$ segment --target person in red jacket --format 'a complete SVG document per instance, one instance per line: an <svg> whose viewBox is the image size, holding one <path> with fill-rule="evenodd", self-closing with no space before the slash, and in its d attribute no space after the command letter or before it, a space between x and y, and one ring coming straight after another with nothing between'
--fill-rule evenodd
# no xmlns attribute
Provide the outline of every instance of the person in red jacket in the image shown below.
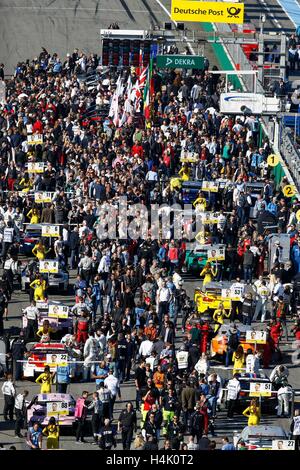
<svg viewBox="0 0 300 470"><path fill-rule="evenodd" d="M279 349L279 342L282 335L282 327L281 323L278 318L278 320L275 322L271 323L270 328L270 335L272 339L274 342L275 350L278 349Z"/></svg>
<svg viewBox="0 0 300 470"><path fill-rule="evenodd" d="M142 146L137 140L134 145L132 147L132 156L138 155L141 159L143 157L144 153L144 151Z"/></svg>
<svg viewBox="0 0 300 470"><path fill-rule="evenodd" d="M33 132L39 134L41 134L43 131L43 125L40 119L38 117L37 119L33 125Z"/></svg>
<svg viewBox="0 0 300 470"><path fill-rule="evenodd" d="M200 347L200 353L207 353L208 341L209 334L210 328L208 321L205 321L200 327L201 334Z"/></svg>
<svg viewBox="0 0 300 470"><path fill-rule="evenodd" d="M81 311L81 313L79 317L76 321L75 329L76 333L76 341L78 344L83 343L83 344L87 341L88 337L89 321L89 319L86 312L85 311Z"/></svg>

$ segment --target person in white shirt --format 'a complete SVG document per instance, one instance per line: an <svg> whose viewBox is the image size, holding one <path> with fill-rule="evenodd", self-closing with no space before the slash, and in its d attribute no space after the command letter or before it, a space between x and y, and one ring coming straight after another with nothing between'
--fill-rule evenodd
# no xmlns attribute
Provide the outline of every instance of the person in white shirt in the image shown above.
<svg viewBox="0 0 300 470"><path fill-rule="evenodd" d="M23 428L25 416L25 400L29 393L27 390L25 390L21 393L16 396L15 403L15 413L16 417L15 426L15 436L22 438L21 429Z"/></svg>
<svg viewBox="0 0 300 470"><path fill-rule="evenodd" d="M204 353L202 353L202 355L198 361L195 366L195 370L199 373L197 374L207 374L209 367L209 362L207 359L207 355Z"/></svg>
<svg viewBox="0 0 300 470"><path fill-rule="evenodd" d="M111 419L113 416L113 411L115 402L117 395L121 400L121 396L120 385L119 381L113 374L113 370L114 369L110 368L108 377L105 378L104 383L104 387L105 387L109 390L111 394L110 407L110 411Z"/></svg>
<svg viewBox="0 0 300 470"><path fill-rule="evenodd" d="M4 398L4 405L3 412L4 420L6 421L10 420L11 422L13 419L13 415L15 398L16 392L15 388L11 374L7 374L6 379L2 386L1 390L3 394Z"/></svg>
<svg viewBox="0 0 300 470"><path fill-rule="evenodd" d="M26 308L22 311L27 320L26 335L26 340L27 342L34 338L38 328L38 321L40 314L39 315L39 310L36 306L36 304L35 300L32 300L31 305Z"/></svg>
<svg viewBox="0 0 300 470"><path fill-rule="evenodd" d="M249 374L259 374L260 362L260 353L256 351L253 355L251 348L250 350L250 347L247 352L246 363L246 373Z"/></svg>
<svg viewBox="0 0 300 470"><path fill-rule="evenodd" d="M289 401L291 400L292 396L292 388L287 382L281 386L277 392L278 405L277 412L277 416L280 417L282 416L282 412L284 417L289 417L290 410L289 409Z"/></svg>
<svg viewBox="0 0 300 470"><path fill-rule="evenodd" d="M267 308L268 302L271 296L271 293L267 286L266 287L266 283L263 279L261 282L261 286L257 288L256 293L257 291L257 298L256 307L254 315L252 319L252 323L256 321L260 313L261 313L261 322L263 323L266 319Z"/></svg>
<svg viewBox="0 0 300 470"><path fill-rule="evenodd" d="M148 336L145 340L141 342L139 350L139 355L145 358L151 355L152 350L153 346L153 342L150 340L150 336Z"/></svg>
<svg viewBox="0 0 300 470"><path fill-rule="evenodd" d="M239 393L241 389L240 383L239 380L239 374L234 374L233 379L229 380L227 386L228 393L227 396L228 405L227 414L227 418L231 420L233 417L234 412L236 405Z"/></svg>

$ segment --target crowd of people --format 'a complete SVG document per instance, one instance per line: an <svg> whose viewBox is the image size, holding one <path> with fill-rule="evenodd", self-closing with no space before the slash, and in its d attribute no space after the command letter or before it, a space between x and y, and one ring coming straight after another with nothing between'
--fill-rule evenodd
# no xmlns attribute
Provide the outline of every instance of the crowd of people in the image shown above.
<svg viewBox="0 0 300 470"><path fill-rule="evenodd" d="M228 420L232 419L238 409L240 374L257 374L260 368L276 367L271 379L277 391L289 387L286 367L277 375L282 337L299 339L300 325L297 313L297 297L291 287L300 270L300 256L296 215L299 208L299 201L284 196L285 178L276 186L266 159L272 152L267 138L260 142L258 118L246 112L236 117L219 113L219 97L225 86L223 77L205 70L189 74L184 71L153 71L152 117L144 122L142 116L126 111L126 88L129 72L123 71L124 97L119 99L119 117L125 116L121 126L116 126L107 114L103 117L102 110L108 109L117 85L117 73L100 73L96 85L89 88L83 77L101 71L99 57L76 50L64 60L43 49L38 58L17 65L14 76L6 82L7 99L0 109L0 172L1 192L0 215L1 256L3 273L0 295L0 336L7 334L10 322L8 306L14 291L16 277L20 276L20 253L27 224L45 224L60 225L60 236L55 239L41 238L34 246L30 257L36 261L30 270L29 305L24 311L27 323L11 346L9 368L2 390L4 397L4 420L12 420L15 412L15 434L21 438L28 402L28 391L18 392L14 382L22 379L22 362L29 356L25 345L32 341L48 343L56 339L58 333L46 319L42 323L38 304L51 298L47 276L39 272L39 261L57 259L61 270L75 270L74 303L70 309L73 326L59 340L66 346L69 356L78 360L73 377L83 383L95 382L95 392L84 391L75 404L76 442L85 443L88 418L90 414L94 443L104 450L116 447L119 434L124 448L146 449L158 448L160 437L164 437L164 449L216 449L214 425L224 378L210 369L210 342L225 321L231 324L225 366L233 365L233 374L227 386ZM118 213L115 238L97 236L107 221L102 210L108 204L116 207L120 198L127 197L129 220L140 234L149 221L142 213L141 206L183 204L181 182L196 180L217 181L226 180L225 188L217 192L199 192L197 202L203 210L218 212L218 223L204 226L204 244L225 243L226 249L225 260L206 264L201 273L205 285L215 279L234 281L245 287L245 295L226 312L222 303L210 319L187 331L185 325L197 315L197 308L187 290L182 272L185 265L186 241L184 229L182 239L174 239L174 219L170 218L170 238L154 238L149 228L144 237L130 238L123 234ZM280 232L290 235L290 262L284 263L280 243L276 250L269 272L266 268L269 246L270 231L259 231L256 222L265 212L272 215ZM259 318L268 334L267 343L263 354L243 351L238 342L240 324L250 325ZM47 448L59 448L59 425L52 416L43 431L37 422L29 422L25 441L30 449L41 449L43 436L47 438ZM66 393L70 386L71 364L51 372L49 366L36 379L42 394L52 393L55 382L58 393ZM135 406L129 401L118 417L113 406L121 398L122 384L134 379L136 394ZM260 403L254 398L243 412L250 425L259 424L261 417ZM290 416L289 389L278 393L278 415ZM254 203L245 185L256 180L264 183L262 192ZM34 195L37 191L51 193L52 202L37 204ZM43 173L29 173L28 163L44 163ZM43 135L43 143L28 145L28 135ZM194 163L181 162L182 151L196 155ZM224 438L223 450L233 450L230 436ZM131 70L130 79L134 85L139 77ZM171 184L175 176L180 184ZM196 224L194 215L189 225Z"/></svg>

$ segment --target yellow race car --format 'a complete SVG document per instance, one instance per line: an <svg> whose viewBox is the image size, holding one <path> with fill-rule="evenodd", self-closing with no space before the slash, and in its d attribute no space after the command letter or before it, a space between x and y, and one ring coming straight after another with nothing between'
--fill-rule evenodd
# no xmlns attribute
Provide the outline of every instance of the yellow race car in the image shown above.
<svg viewBox="0 0 300 470"><path fill-rule="evenodd" d="M231 310L231 304L232 300L241 300L241 296L235 296L231 288L233 283L227 282L211 282L200 288L195 289L194 299L198 314L201 314L207 311L213 311L219 308L219 304L222 302L226 311Z"/></svg>

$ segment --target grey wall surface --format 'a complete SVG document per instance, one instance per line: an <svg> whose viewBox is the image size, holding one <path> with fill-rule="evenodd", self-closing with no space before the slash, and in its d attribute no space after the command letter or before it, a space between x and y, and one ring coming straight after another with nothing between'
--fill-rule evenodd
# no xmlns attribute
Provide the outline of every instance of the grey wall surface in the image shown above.
<svg viewBox="0 0 300 470"><path fill-rule="evenodd" d="M118 22L121 29L148 29L150 25L161 24L169 19L155 0L0 0L0 61L5 64L5 74L12 74L18 61L33 58L39 54L42 46L51 52L56 52L63 58L77 47L85 52L100 53L100 41L99 34L100 28L107 28L111 22Z"/></svg>

